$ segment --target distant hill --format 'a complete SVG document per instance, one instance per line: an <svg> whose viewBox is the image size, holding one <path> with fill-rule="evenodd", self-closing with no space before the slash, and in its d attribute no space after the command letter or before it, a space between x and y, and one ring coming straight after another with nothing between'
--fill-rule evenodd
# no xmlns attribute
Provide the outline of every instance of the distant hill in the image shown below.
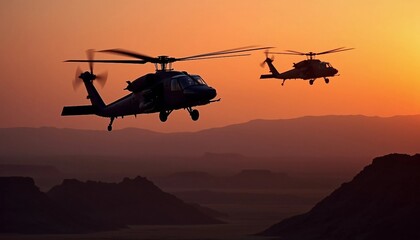
<svg viewBox="0 0 420 240"><path fill-rule="evenodd" d="M41 187L41 189L48 189L52 186L60 182L63 178L63 173L58 170L56 166L48 165L37 165L28 163L24 164L0 164L0 177L16 176L29 177L35 180L38 187ZM32 161L35 159L32 159L31 163L36 163L36 161ZM50 187L44 187L48 185Z"/></svg>
<svg viewBox="0 0 420 240"><path fill-rule="evenodd" d="M307 204L316 202L320 198L316 197L300 196L291 194L271 193L264 193L246 192L234 191L212 190L194 190L190 191L184 191L174 192L173 194L187 201L194 202L201 204L230 204L235 205L246 204L250 206L257 204L282 204L283 206L295 204Z"/></svg>
<svg viewBox="0 0 420 240"><path fill-rule="evenodd" d="M204 208L196 204L187 204L170 194L163 192L151 182L144 178L126 179L119 183L83 182L76 180L65 180L62 184L51 189L47 194L40 191L31 178L25 177L0 177L0 233L49 234L68 234L115 230L127 227L127 225L145 225L152 224L156 225L167 224L179 225L192 224L212 224L223 223L210 216L223 215L209 208Z"/></svg>
<svg viewBox="0 0 420 240"><path fill-rule="evenodd" d="M375 158L372 163L362 171L350 182L344 184L330 195L320 202L311 210L304 214L287 219L272 226L260 234L268 236L277 236L285 240L326 240L357 239L361 240L370 239L393 240L397 239L401 240L420 239L420 223L418 219L420 215L420 154L414 155L391 154L386 156Z"/></svg>
<svg viewBox="0 0 420 240"><path fill-rule="evenodd" d="M75 212L82 212L95 220L127 225L164 224L178 225L185 224L214 224L222 222L206 215L195 206L190 205L170 194L164 192L157 187L151 182L144 178L140 177L133 179L125 178L121 183L109 183L89 181L83 182L76 180L64 180L62 184L54 187L47 193L50 198L60 203L68 209Z"/></svg>
<svg viewBox="0 0 420 240"><path fill-rule="evenodd" d="M207 152L214 153L239 153L244 156L253 157L275 157L279 156L292 157L314 157L319 156L328 157L351 156L355 155L372 157L391 152L403 152L414 153L419 151L418 139L420 138L420 115L400 116L383 118L379 117L353 116L328 116L310 117L282 120L255 120L246 123L188 133L160 133L139 129L124 129L111 132L103 131L48 128L7 128L0 129L0 154L4 156L49 156L53 155L60 156L67 155L112 156L143 158L150 156L200 156ZM231 157L238 158L239 154Z"/></svg>
<svg viewBox="0 0 420 240"><path fill-rule="evenodd" d="M182 172L177 172L164 176L156 177L152 180L159 186L165 188L190 188L194 189L211 188L215 188L220 187L223 183L221 178L212 175L206 172L190 171L186 171Z"/></svg>
<svg viewBox="0 0 420 240"><path fill-rule="evenodd" d="M256 188L260 189L263 188L271 188L275 187L284 186L289 183L290 185L290 178L286 174L282 173L273 172L269 170L263 169L245 169L239 173L232 176L226 179L227 185L236 188Z"/></svg>
<svg viewBox="0 0 420 240"><path fill-rule="evenodd" d="M153 179L156 184L162 187L172 189L268 189L279 188L287 186L291 186L295 187L303 184L295 179L290 178L285 174L263 169L247 169L241 171L238 173L228 176L215 176L205 172L197 172L193 171L189 172L178 172L165 176L157 177Z"/></svg>
<svg viewBox="0 0 420 240"><path fill-rule="evenodd" d="M0 233L19 233L32 234L55 233L81 233L97 231L112 230L117 229L122 226L106 224L94 220L77 212L70 211L56 202L50 199L46 194L42 192L35 186L34 182L31 178L17 177L0 177Z"/></svg>

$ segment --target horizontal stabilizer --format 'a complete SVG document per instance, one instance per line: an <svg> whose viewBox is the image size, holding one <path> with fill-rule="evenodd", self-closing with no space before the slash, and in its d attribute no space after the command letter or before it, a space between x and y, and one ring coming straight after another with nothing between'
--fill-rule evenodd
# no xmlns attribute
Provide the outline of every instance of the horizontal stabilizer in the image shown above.
<svg viewBox="0 0 420 240"><path fill-rule="evenodd" d="M62 116L81 115L86 115L95 114L95 108L91 105L87 105L83 106L64 106L61 114Z"/></svg>
<svg viewBox="0 0 420 240"><path fill-rule="evenodd" d="M260 79L275 78L273 74L263 74L265 75L261 75L260 78Z"/></svg>

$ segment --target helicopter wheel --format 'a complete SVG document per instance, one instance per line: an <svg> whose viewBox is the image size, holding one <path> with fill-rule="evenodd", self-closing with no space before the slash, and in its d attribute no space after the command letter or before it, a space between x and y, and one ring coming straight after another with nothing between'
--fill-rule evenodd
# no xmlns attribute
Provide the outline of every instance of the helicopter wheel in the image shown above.
<svg viewBox="0 0 420 240"><path fill-rule="evenodd" d="M199 118L199 111L195 109L191 111L190 114L191 118L193 121L197 121Z"/></svg>
<svg viewBox="0 0 420 240"><path fill-rule="evenodd" d="M313 79L311 80L309 80L309 84L312 85L313 85L314 81Z"/></svg>
<svg viewBox="0 0 420 240"><path fill-rule="evenodd" d="M159 118L161 122L166 122L169 114L166 113L166 111L161 111L159 114Z"/></svg>
<svg viewBox="0 0 420 240"><path fill-rule="evenodd" d="M108 131L112 131L112 126L114 119L114 117L111 117L110 120L110 122L107 128Z"/></svg>
<svg viewBox="0 0 420 240"><path fill-rule="evenodd" d="M329 79L327 78L324 79L326 84L330 83L329 82Z"/></svg>

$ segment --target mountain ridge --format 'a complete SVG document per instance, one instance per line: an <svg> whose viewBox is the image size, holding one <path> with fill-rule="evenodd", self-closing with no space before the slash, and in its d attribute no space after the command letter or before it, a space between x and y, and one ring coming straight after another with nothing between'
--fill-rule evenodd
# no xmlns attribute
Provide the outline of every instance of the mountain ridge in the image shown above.
<svg viewBox="0 0 420 240"><path fill-rule="evenodd" d="M401 115L385 116L370 115L356 114L347 114L343 115L333 114L329 114L325 115L310 115L295 117L288 118L268 119L253 119L248 121L230 124L222 126L216 127L212 127L204 129L193 131L184 131L166 132L162 132L139 127L129 127L118 129L114 129L113 132L129 130L143 130L150 133L166 134L191 133L197 133L205 131L210 130L225 128L233 126L244 125L255 122L263 122L286 121L313 118L336 117L361 117L366 118L387 119L405 117L420 117L420 114ZM97 129L88 129L76 128L60 127L48 126L32 127L22 126L20 127L0 127L0 129L50 129L73 130L87 131L98 132L106 132L105 130Z"/></svg>
<svg viewBox="0 0 420 240"><path fill-rule="evenodd" d="M188 204L173 195L163 191L145 178L139 176L133 179L125 178L120 183L109 183L94 181L83 182L75 179L67 179L47 192L40 191L31 177L0 177L0 233L49 234L69 234L116 230L125 228L129 225L161 225L165 224L178 225L219 224L224 223L211 216L218 213L212 209L204 208L197 204Z"/></svg>
<svg viewBox="0 0 420 240"><path fill-rule="evenodd" d="M355 155L372 157L392 152L401 152L414 153L418 151L418 145L416 139L420 139L420 115L390 117L386 118L352 115L350 116L336 116L304 117L287 120L257 120L225 127L209 129L196 132L160 133L142 129L124 129L111 132L92 130L79 130L48 128L24 128L0 129L0 153L5 156L22 154L33 155L67 155L76 153L86 155L129 156L165 154L173 156L199 156L206 152L221 153L239 153L244 156L261 157L292 156L344 156Z"/></svg>

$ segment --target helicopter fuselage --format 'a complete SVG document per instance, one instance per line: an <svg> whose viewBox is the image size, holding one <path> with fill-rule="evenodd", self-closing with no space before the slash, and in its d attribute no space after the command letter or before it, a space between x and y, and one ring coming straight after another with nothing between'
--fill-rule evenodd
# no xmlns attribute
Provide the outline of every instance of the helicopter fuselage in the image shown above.
<svg viewBox="0 0 420 240"><path fill-rule="evenodd" d="M204 105L220 100L213 100L217 94L215 89L207 85L199 75L191 75L186 72L174 71L158 71L153 74L148 74L139 78L132 82L127 81L128 85L125 89L132 92L110 104L106 105L103 101L92 82L97 77L91 73L87 72L80 74L88 94L87 98L91 101L91 105L77 106L64 106L61 116L89 115L93 114L111 119L107 130L112 131L112 124L115 118L131 115L154 113L159 113L159 118L162 122L166 121L169 115L173 110L182 109L186 109L194 121L198 120L199 116L198 110L191 108L197 106Z"/></svg>
<svg viewBox="0 0 420 240"><path fill-rule="evenodd" d="M330 77L335 76L338 72L338 70L334 68L327 62L322 62L316 59L306 60L294 64L292 69L279 74L277 77L281 79L302 79L306 80L320 78Z"/></svg>
<svg viewBox="0 0 420 240"><path fill-rule="evenodd" d="M286 80L293 79L298 79L309 80L310 84L312 85L316 78L324 78L325 82L329 83L328 77L336 76L338 70L334 68L327 62L323 62L317 59L307 59L293 65L293 69L281 73L277 71L277 70L272 63L274 61L267 57L265 61L269 67L271 74L267 74L261 75L260 79L275 78L283 80L282 86Z"/></svg>
<svg viewBox="0 0 420 240"><path fill-rule="evenodd" d="M217 94L215 89L207 85L201 77L197 75L191 75L186 72L174 71L159 71L153 74L148 74L139 78L132 82L128 82L127 90L132 92L120 99L108 105L99 111L97 115L105 117L121 117L129 115L133 115L147 113L153 113L165 111L169 111L186 108L190 108L196 106L209 104Z"/></svg>
<svg viewBox="0 0 420 240"><path fill-rule="evenodd" d="M302 52L291 50L286 50L283 52L273 52L265 51L266 57L261 66L267 64L270 70L271 74L264 74L260 76L260 79L276 78L283 80L282 85L284 85L285 81L289 79L298 79L309 80L310 85L313 85L314 81L318 78L324 78L325 83L329 84L329 77L337 76L338 70L334 68L327 62L323 62L318 59L313 58L316 57L314 56L341 52L355 49L353 48L340 47L326 51L318 52ZM277 70L272 63L274 59L267 56L270 54L276 54L299 55L306 56L308 59L293 64L293 69L281 73L277 71Z"/></svg>

